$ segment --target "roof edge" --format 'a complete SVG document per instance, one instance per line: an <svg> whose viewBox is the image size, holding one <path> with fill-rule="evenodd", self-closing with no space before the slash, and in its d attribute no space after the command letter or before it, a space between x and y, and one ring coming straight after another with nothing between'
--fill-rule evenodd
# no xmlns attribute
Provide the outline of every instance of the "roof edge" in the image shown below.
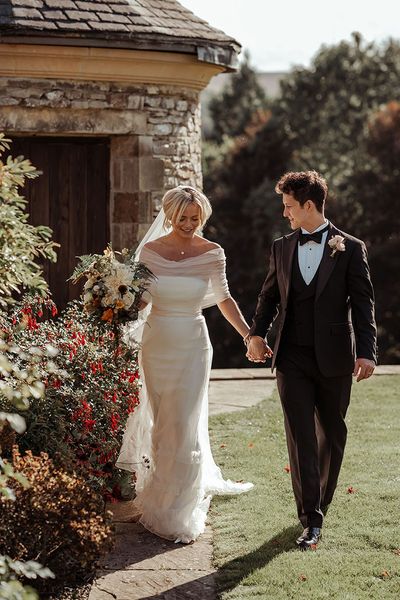
<svg viewBox="0 0 400 600"><path fill-rule="evenodd" d="M126 36L100 33L92 32L87 38L77 34L70 33L66 35L48 32L44 36L42 31L36 31L11 28L7 30L3 29L0 34L0 43L9 43L18 44L71 46L108 48L173 52L194 55L200 61L225 67L227 71L235 71L238 64L238 57L241 51L241 45L233 39L225 41L215 40L215 42L198 38L175 38L171 36L157 34L156 40L153 35L135 35L135 39L128 35Z"/></svg>

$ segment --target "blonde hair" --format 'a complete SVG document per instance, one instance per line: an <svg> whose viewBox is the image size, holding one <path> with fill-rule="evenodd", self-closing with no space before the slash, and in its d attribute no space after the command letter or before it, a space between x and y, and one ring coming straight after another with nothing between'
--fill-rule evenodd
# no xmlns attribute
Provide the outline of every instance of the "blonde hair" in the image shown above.
<svg viewBox="0 0 400 600"><path fill-rule="evenodd" d="M212 211L211 205L208 199L203 193L191 186L178 186L166 192L162 200L162 206L165 213L164 228L168 228L172 224L177 224L180 220L186 208L191 204L198 204L200 211L200 224L199 229L202 229L211 215Z"/></svg>

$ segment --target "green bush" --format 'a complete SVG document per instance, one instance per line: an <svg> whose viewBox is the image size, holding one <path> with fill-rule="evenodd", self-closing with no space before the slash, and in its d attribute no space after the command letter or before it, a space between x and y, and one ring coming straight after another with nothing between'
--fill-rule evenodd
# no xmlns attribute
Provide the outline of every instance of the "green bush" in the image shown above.
<svg viewBox="0 0 400 600"><path fill-rule="evenodd" d="M125 399L112 396L113 410L90 409L92 398L84 399L85 384L89 387L101 360L113 366L119 365L118 376L126 382L134 375L120 367L126 354L116 342L114 332L105 328L102 333L106 341L101 355L90 350L102 340L88 324L80 321L80 307L69 307L64 320L39 322L44 313L56 316L56 307L46 296L48 289L41 266L35 263L37 258L56 260L50 229L43 226L35 227L29 224L25 200L18 191L27 179L40 175L27 159L8 157L5 163L0 160L0 434L0 598L10 600L38 600L38 594L29 584L33 578L40 591L55 593L66 584L74 585L91 572L100 554L109 548L111 530L104 512L103 498L84 482L87 476L97 489L105 489L105 481L111 482L112 476L111 455L119 445L116 436L121 436L123 425L121 415L132 409L137 397L127 393L128 383L119 385ZM106 429L106 422L111 427L113 444L107 444L110 438L99 440L101 433L93 414ZM35 457L29 449L23 457L15 446L11 461L11 448L17 438L24 449L34 448L39 456ZM20 294L27 291L41 296L36 301L20 300ZM0 133L0 154L9 148L8 141ZM78 467L84 478L59 467L65 462L71 470ZM48 448L53 452L57 465L40 451ZM50 563L54 568L57 578L54 584L43 580L53 576ZM103 381L94 383L94 390L106 387ZM115 385L117 379L110 377L110 385ZM85 374L90 368L90 375L85 382ZM134 386L129 382L130 393ZM46 563L45 568L37 560Z"/></svg>
<svg viewBox="0 0 400 600"><path fill-rule="evenodd" d="M0 159L0 308L6 308L15 301L14 296L23 290L35 291L44 295L47 291L47 284L43 277L42 267L34 261L39 257L56 262L55 248L59 245L51 241L52 230L44 226L34 226L28 223L28 215L25 211L27 203L24 197L20 195L19 190L24 184L27 178L35 178L41 174L30 162L21 156L14 158L9 156L4 164ZM9 146L9 141L0 133L0 157Z"/></svg>

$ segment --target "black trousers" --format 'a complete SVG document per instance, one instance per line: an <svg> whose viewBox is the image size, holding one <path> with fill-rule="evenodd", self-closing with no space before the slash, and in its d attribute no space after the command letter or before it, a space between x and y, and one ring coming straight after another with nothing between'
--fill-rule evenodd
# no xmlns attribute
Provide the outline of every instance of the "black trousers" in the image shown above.
<svg viewBox="0 0 400 600"><path fill-rule="evenodd" d="M323 376L319 370L313 348L286 343L279 350L276 363L278 388L282 404L283 410L293 489L297 506L298 515L303 527L322 527L323 515L321 508L329 505L333 497L342 463L347 434L345 417L349 403L352 383L352 375L330 378Z"/></svg>

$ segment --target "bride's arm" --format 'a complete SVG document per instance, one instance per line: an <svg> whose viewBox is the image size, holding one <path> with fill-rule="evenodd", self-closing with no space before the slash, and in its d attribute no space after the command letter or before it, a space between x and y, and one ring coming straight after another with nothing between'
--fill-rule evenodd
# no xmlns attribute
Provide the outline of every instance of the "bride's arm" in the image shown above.
<svg viewBox="0 0 400 600"><path fill-rule="evenodd" d="M235 300L231 297L226 276L225 263L226 263L225 256L223 249L221 247L219 255L212 267L210 274L211 285L217 302L217 305L222 314L225 318L236 330L244 339L248 335L250 328L240 310Z"/></svg>
<svg viewBox="0 0 400 600"><path fill-rule="evenodd" d="M222 314L225 318L238 332L244 339L249 332L250 329L236 302L231 296L222 302L217 305Z"/></svg>

